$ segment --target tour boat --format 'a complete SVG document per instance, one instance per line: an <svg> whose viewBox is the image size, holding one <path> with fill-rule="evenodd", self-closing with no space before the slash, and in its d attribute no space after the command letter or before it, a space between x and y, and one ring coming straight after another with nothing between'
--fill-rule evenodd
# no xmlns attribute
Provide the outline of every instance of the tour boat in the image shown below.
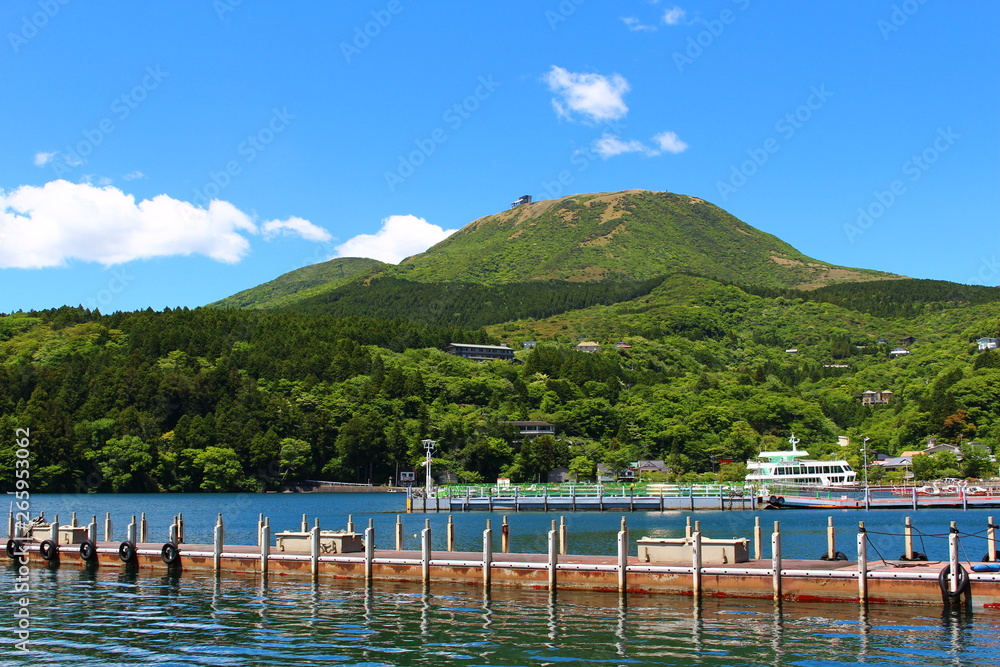
<svg viewBox="0 0 1000 667"><path fill-rule="evenodd" d="M788 439L792 449L783 451L762 451L755 460L747 462L748 473L745 479L747 483L758 485L783 485L837 487L853 487L857 485L857 474L845 460L837 460L823 461L807 459L808 452L797 450L797 444L801 441L793 435Z"/></svg>

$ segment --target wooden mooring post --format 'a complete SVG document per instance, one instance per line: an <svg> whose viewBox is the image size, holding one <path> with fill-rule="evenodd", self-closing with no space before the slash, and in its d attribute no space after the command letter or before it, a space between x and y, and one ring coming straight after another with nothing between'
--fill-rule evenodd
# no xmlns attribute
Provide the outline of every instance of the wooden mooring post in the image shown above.
<svg viewBox="0 0 1000 667"><path fill-rule="evenodd" d="M375 541L375 532L373 519L369 519L369 524L365 531L364 538L364 573L366 585L371 587L373 579L373 572Z"/></svg>
<svg viewBox="0 0 1000 667"><path fill-rule="evenodd" d="M914 557L913 540L913 529L910 516L905 517L904 532L904 555L906 560L912 561Z"/></svg>
<svg viewBox="0 0 1000 667"><path fill-rule="evenodd" d="M692 593L695 598L700 598L702 589L702 536L700 531L696 530L692 537Z"/></svg>
<svg viewBox="0 0 1000 667"><path fill-rule="evenodd" d="M560 554L565 556L568 552L567 539L567 528L564 516L560 516L559 532Z"/></svg>
<svg viewBox="0 0 1000 667"><path fill-rule="evenodd" d="M832 516L828 516L827 533L827 559L831 561L836 560L835 535L835 530Z"/></svg>
<svg viewBox="0 0 1000 667"><path fill-rule="evenodd" d="M449 514L446 529L446 543L447 541L446 550L449 552L454 552L455 540L455 527L454 527L452 515Z"/></svg>
<svg viewBox="0 0 1000 667"><path fill-rule="evenodd" d="M397 515L397 519L395 525L395 548L398 552L403 550L404 541L403 526L401 519L401 515Z"/></svg>
<svg viewBox="0 0 1000 667"><path fill-rule="evenodd" d="M760 516L755 517L753 533L754 553L754 559L759 561L762 557L762 531L760 521Z"/></svg>
<svg viewBox="0 0 1000 667"><path fill-rule="evenodd" d="M421 556L422 580L425 590L429 588L430 582L431 539L430 519L426 519L424 528L421 532Z"/></svg>
<svg viewBox="0 0 1000 667"><path fill-rule="evenodd" d="M510 529L506 514L503 517L501 528L501 552L505 554L509 553L510 539Z"/></svg>
<svg viewBox="0 0 1000 667"><path fill-rule="evenodd" d="M857 563L859 594L859 601L863 604L868 603L868 575L867 552L867 535L864 521L860 521L857 542Z"/></svg>
<svg viewBox="0 0 1000 667"><path fill-rule="evenodd" d="M779 602L782 598L782 589L781 574L782 564L781 543L780 526L778 521L775 520L771 543L772 559L772 585L773 599Z"/></svg>
<svg viewBox="0 0 1000 667"><path fill-rule="evenodd" d="M319 573L320 538L321 536L319 518L315 516L313 526L310 531L310 571L311 575L314 580L318 579Z"/></svg>
<svg viewBox="0 0 1000 667"><path fill-rule="evenodd" d="M265 516L262 526L259 538L260 550L260 571L262 575L266 576L268 572L268 562L270 546L270 531L269 518Z"/></svg>
<svg viewBox="0 0 1000 667"><path fill-rule="evenodd" d="M493 557L492 544L492 536L491 519L486 519L486 527L483 533L483 555L482 560L484 593L489 596L491 584L491 569Z"/></svg>
<svg viewBox="0 0 1000 667"><path fill-rule="evenodd" d="M988 517L987 538L987 555L986 560L995 562L997 560L996 531L997 526L994 524L994 520L992 516Z"/></svg>
<svg viewBox="0 0 1000 667"><path fill-rule="evenodd" d="M558 539L557 531L553 528L548 533L548 585L550 594L556 592L557 580L557 573L558 551L557 545Z"/></svg>
<svg viewBox="0 0 1000 667"><path fill-rule="evenodd" d="M619 594L624 597L627 593L627 563L629 546L628 541L628 530L625 516L621 518L620 529L617 536L618 558L617 567Z"/></svg>
<svg viewBox="0 0 1000 667"><path fill-rule="evenodd" d="M213 535L213 570L217 576L221 575L221 558L224 542L224 525L222 512L217 515L217 522L214 528Z"/></svg>

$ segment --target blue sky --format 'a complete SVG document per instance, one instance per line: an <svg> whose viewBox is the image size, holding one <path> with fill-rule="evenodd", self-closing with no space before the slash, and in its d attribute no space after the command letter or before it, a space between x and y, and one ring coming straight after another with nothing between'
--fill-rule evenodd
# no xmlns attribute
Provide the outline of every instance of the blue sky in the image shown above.
<svg viewBox="0 0 1000 667"><path fill-rule="evenodd" d="M175 3L86 3L79 0L9 0L0 5L0 127L0 312L82 304L104 311L203 305L302 266L337 256L363 254L391 261L419 251L480 216L498 212L523 193L539 198L637 188L687 193L710 201L823 261L967 283L1000 285L1000 44L996 39L1000 5L988 0L816 3L725 0L702 2L563 0L528 2L423 3L410 1L265 3L258 0L206 0Z"/></svg>

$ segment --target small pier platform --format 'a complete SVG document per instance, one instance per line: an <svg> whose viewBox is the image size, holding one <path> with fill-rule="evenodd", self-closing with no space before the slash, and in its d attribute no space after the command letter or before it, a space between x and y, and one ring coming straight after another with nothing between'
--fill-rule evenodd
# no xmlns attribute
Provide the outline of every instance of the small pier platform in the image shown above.
<svg viewBox="0 0 1000 667"><path fill-rule="evenodd" d="M762 558L763 541L758 521L752 545L746 539L714 540L703 537L697 525L680 538L643 538L638 541L638 554L633 556L626 520L622 516L615 555L568 554L565 525L549 530L547 553L505 553L509 543L506 521L500 532L502 551L494 553L494 535L489 520L482 534L482 551L454 551L453 523L448 522L448 550L432 549L430 522L425 520L418 550L376 548L373 524L356 533L350 519L346 531L321 531L317 521L310 529L304 517L301 531L278 533L272 542L268 520L261 518L258 545L225 545L224 528L220 514L213 544L183 543L183 525L170 525L171 541L163 543L127 539L136 536L136 521L129 525L125 541L96 540L96 520L87 527L48 525L38 534L9 539L6 549L10 564L24 577L29 566L172 571L178 573L205 571L225 575L302 576L317 579L357 579L375 587L380 582L413 582L428 589L442 582L480 587L486 592L497 586L560 590L617 591L620 595L661 594L843 603L957 605L1000 610L1000 580L993 520L989 518L989 551L983 563L959 562L959 532L953 525L949 540L949 560L928 562L913 550L909 535L906 548L910 557L894 561L869 559L869 542L863 523L859 525L853 560L835 549L831 519L827 560L783 560L779 521L770 537L770 558ZM396 546L402 545L402 528L397 517Z"/></svg>
<svg viewBox="0 0 1000 667"><path fill-rule="evenodd" d="M565 512L588 511L659 511L704 509L719 510L756 509L760 499L751 491L739 485L616 484L551 484L547 485L512 485L505 487L471 486L452 486L438 487L428 496L423 488L411 488L407 490L407 510L416 512L513 511L548 511Z"/></svg>

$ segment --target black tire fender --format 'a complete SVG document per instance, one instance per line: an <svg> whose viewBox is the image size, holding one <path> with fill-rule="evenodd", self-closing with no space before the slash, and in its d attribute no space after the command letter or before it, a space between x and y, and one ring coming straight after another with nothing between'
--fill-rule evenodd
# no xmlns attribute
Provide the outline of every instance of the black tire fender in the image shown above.
<svg viewBox="0 0 1000 667"><path fill-rule="evenodd" d="M135 544L129 541L123 541L119 546L118 553L121 560L126 563L133 562L136 558L136 548Z"/></svg>
<svg viewBox="0 0 1000 667"><path fill-rule="evenodd" d="M968 574L961 564L958 565L958 579L957 590L954 592L950 591L949 582L949 576L951 572L951 564L944 567L939 574L938 581L943 594L953 599L959 597L969 588L970 582Z"/></svg>
<svg viewBox="0 0 1000 667"><path fill-rule="evenodd" d="M39 552L43 559L47 561L55 560L58 556L59 548L57 544L51 540L43 540L39 546Z"/></svg>
<svg viewBox="0 0 1000 667"><path fill-rule="evenodd" d="M9 558L13 559L20 550L16 541L12 538L7 541L6 546L6 552Z"/></svg>
<svg viewBox="0 0 1000 667"><path fill-rule="evenodd" d="M161 558L166 565L171 565L177 562L180 554L177 546L169 542L164 544L161 550Z"/></svg>
<svg viewBox="0 0 1000 667"><path fill-rule="evenodd" d="M86 562L91 562L97 559L97 547L94 541L87 539L80 543L79 547L79 551L81 559Z"/></svg>

